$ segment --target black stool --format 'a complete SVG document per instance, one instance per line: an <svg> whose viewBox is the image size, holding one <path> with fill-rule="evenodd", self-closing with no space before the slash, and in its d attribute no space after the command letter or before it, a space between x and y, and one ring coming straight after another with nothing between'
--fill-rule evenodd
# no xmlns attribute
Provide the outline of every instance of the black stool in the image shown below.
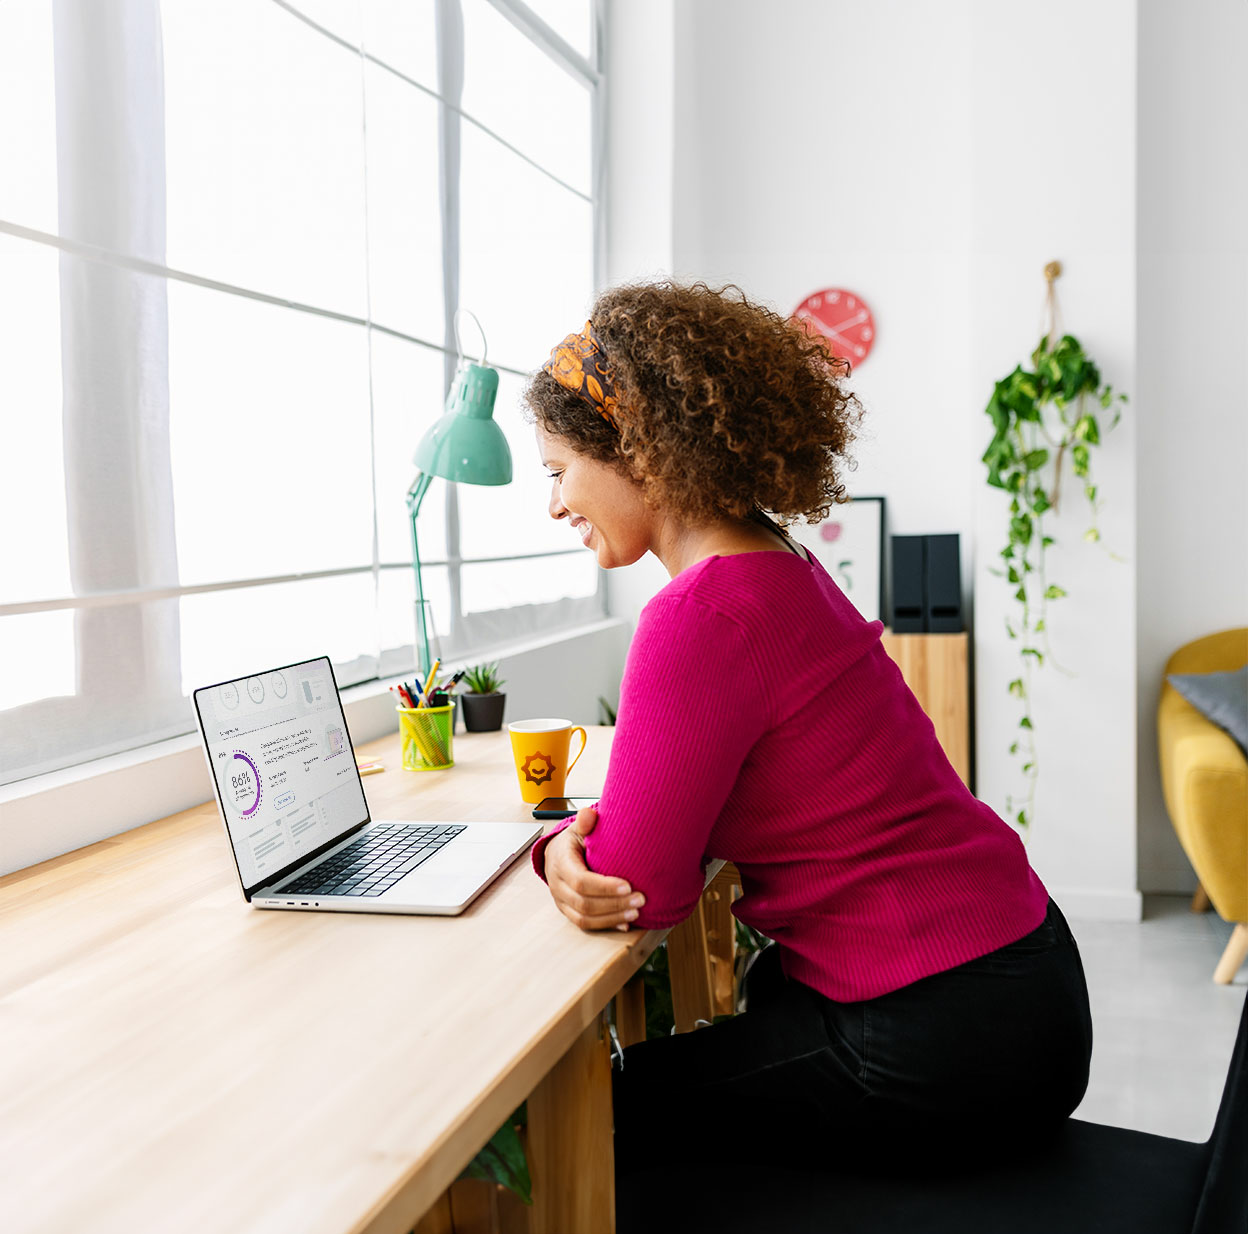
<svg viewBox="0 0 1248 1234"><path fill-rule="evenodd" d="M1248 1234L1248 1004L1246 1000L1212 1137L1202 1144L1070 1119L1056 1138L1039 1150L1020 1148L1018 1162L923 1177L893 1174L878 1177L797 1170L758 1170L749 1163L748 1130L739 1127L741 1150L733 1149L733 1129L720 1130L728 1174L676 1180L658 1169L632 1178L617 1198L617 1231L626 1233L761 1231L794 1234Z"/></svg>

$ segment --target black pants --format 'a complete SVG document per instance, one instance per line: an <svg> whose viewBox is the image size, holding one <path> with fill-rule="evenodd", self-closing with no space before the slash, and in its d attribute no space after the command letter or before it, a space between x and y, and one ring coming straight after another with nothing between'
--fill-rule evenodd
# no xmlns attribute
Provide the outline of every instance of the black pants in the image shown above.
<svg viewBox="0 0 1248 1234"><path fill-rule="evenodd" d="M631 1045L614 1077L616 1176L661 1164L675 1178L700 1164L743 1162L748 1169L768 1163L914 1169L973 1154L1013 1153L1054 1131L1079 1103L1087 1086L1092 1036L1087 990L1077 946L1059 907L1050 900L1046 919L1034 932L992 953L880 997L841 1004L782 974L775 946L761 953L747 977L747 1011L691 1033Z"/></svg>

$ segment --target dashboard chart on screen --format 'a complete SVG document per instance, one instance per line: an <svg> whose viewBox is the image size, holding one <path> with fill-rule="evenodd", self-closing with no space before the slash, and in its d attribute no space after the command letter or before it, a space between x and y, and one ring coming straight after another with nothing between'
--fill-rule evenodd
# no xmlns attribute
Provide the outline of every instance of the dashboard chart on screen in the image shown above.
<svg viewBox="0 0 1248 1234"><path fill-rule="evenodd" d="M244 884L247 888L309 853L346 828L367 818L367 809L329 660L318 659L197 690L194 695L216 785Z"/></svg>

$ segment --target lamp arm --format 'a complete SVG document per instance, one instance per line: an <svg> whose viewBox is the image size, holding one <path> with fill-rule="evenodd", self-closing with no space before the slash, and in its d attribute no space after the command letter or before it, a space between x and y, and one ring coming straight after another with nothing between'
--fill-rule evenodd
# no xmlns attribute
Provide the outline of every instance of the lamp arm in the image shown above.
<svg viewBox="0 0 1248 1234"><path fill-rule="evenodd" d="M406 500L409 514L418 611L417 632L420 640L421 664L421 674L422 680L432 666L426 617L426 606L418 544L417 519L421 505L434 477L419 471L406 496Z"/></svg>

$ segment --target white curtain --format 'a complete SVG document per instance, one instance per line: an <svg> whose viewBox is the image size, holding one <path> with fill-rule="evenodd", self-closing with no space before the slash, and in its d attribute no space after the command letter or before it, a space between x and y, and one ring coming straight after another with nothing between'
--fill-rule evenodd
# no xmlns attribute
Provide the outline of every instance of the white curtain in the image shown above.
<svg viewBox="0 0 1248 1234"><path fill-rule="evenodd" d="M170 459L167 286L164 280L64 253L60 257L63 423L70 576L77 596L178 587ZM158 0L54 0L59 227L63 239L165 264L165 157L162 48ZM82 608L75 613L78 693L88 698L132 698L141 711L181 703L177 599Z"/></svg>
<svg viewBox="0 0 1248 1234"><path fill-rule="evenodd" d="M421 512L421 544L441 654L453 658L602 616L605 592L591 562L544 520L543 481L517 406L524 365L541 362L541 343L577 325L592 282L591 195L579 172L569 186L541 163L559 149L570 106L587 116L594 72L580 83L492 0L280 0L3 0L0 15L0 155L25 178L0 177L0 345L25 338L30 363L0 365L0 408L12 445L0 458L0 483L21 493L0 511L29 519L0 551L0 784L193 731L190 688L328 652L344 685L413 666L413 590L403 498L418 437L437 418L456 363L452 316L466 279L504 371L499 416L518 456L515 486L503 492L438 485ZM516 90L546 81L550 100L517 119ZM546 278L543 255L559 242L567 249ZM59 378L60 435L51 433ZM523 59L523 83L504 78Z"/></svg>

